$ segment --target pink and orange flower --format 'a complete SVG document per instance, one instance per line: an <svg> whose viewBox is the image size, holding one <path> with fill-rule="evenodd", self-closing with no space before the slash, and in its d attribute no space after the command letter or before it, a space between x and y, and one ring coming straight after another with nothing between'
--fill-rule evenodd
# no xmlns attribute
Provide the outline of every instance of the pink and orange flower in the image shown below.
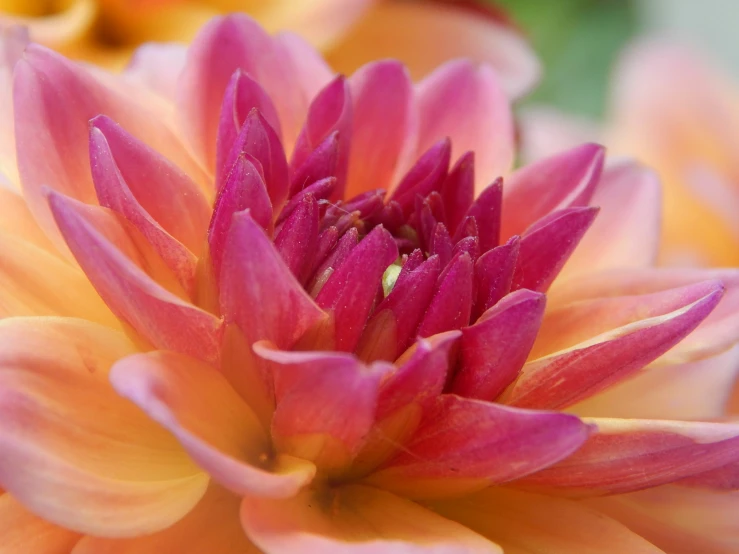
<svg viewBox="0 0 739 554"><path fill-rule="evenodd" d="M148 46L121 77L74 63L13 33L3 37L2 85L12 86L13 129L6 127L0 147L7 188L0 189L0 281L3 285L0 328L0 533L6 553L90 553L520 552L575 553L734 552L739 541L735 520L739 424L722 416L739 360L739 271L654 269L659 233L660 187L652 172L626 161L603 170L604 148L589 143L513 172L514 122L499 77L489 66L459 60L445 64L415 85L398 61L374 61L347 78L333 74L319 56L293 34L270 36L244 15L211 20L186 53Z"/></svg>

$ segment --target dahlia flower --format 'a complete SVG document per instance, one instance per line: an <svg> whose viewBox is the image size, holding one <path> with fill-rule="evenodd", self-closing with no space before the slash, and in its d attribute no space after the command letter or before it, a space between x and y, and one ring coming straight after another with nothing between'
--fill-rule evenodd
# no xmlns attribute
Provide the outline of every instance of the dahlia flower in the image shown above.
<svg viewBox="0 0 739 554"><path fill-rule="evenodd" d="M190 41L205 21L221 12L238 10L247 12L270 31L287 30L296 32L324 51L333 68L349 74L365 63L382 57L392 57L405 62L414 77L421 77L443 62L458 57L465 57L494 65L505 88L512 95L520 95L532 86L539 74L539 64L529 45L509 23L506 14L493 6L453 0L75 0L60 2L43 2L39 0L0 0L0 25L11 23L26 25L31 29L31 38L68 56L81 58L112 67L123 67L135 46L148 41Z"/></svg>
<svg viewBox="0 0 739 554"><path fill-rule="evenodd" d="M661 199L653 173L627 161L603 171L603 148L589 143L512 172L514 133L509 104L492 68L462 60L446 63L415 85L398 61L375 61L347 77L334 75L318 55L293 35L270 36L246 16L230 16L209 22L193 43L176 80L164 52L144 50L137 70L118 76L74 63L13 33L3 38L3 76L12 71L14 131L3 134L2 152L7 183L21 183L22 195L3 187L1 207L0 434L0 550L12 553L408 553L580 553L735 552L739 426L721 415L739 360L737 271L654 269Z"/></svg>
<svg viewBox="0 0 739 554"><path fill-rule="evenodd" d="M736 129L739 124L739 89L724 75L694 53L682 47L650 40L631 44L624 52L614 74L612 96L604 126L597 125L546 109L532 111L525 120L524 135L532 157L547 155L566 146L600 137L617 153L633 156L656 169L664 183L664 220L660 263L674 265L739 266L739 166L736 160Z"/></svg>

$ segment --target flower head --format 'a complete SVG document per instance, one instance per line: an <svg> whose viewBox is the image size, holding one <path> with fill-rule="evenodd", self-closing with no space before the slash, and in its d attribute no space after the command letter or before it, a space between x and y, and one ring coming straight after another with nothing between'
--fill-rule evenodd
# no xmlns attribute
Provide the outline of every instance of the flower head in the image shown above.
<svg viewBox="0 0 739 554"><path fill-rule="evenodd" d="M20 552L39 547L87 552L496 552L526 549L545 552L652 552L689 544L703 550L737 540L727 532L708 533L676 507L701 505L704 518L736 483L739 426L721 421L723 389L735 378L738 273L650 269L658 243L659 188L651 173L628 162L603 171L603 148L590 143L513 172L513 122L505 95L492 68L463 61L450 62L414 85L402 64L389 60L366 65L348 78L333 75L319 57L293 35L269 36L244 15L209 22L196 40L175 83L157 63L119 78L80 66L34 44L12 57L15 164L7 179L22 184L23 197L3 189L0 355L4 386L0 395L0 531Z"/></svg>

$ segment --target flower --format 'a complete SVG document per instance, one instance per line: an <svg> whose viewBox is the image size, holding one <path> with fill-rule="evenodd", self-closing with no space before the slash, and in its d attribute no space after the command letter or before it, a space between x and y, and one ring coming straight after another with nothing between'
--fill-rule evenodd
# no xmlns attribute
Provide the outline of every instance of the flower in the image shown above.
<svg viewBox="0 0 739 554"><path fill-rule="evenodd" d="M664 183L664 220L660 263L674 265L735 266L739 264L739 194L734 135L739 116L739 95L734 84L694 53L682 47L653 40L644 40L630 45L624 52L614 74L611 100L607 120L602 128L549 110L535 110L527 117L524 134L528 137L530 154L534 157L550 153L566 144L601 136L617 153L633 156L656 169ZM554 128L559 138L553 139Z"/></svg>
<svg viewBox="0 0 739 554"><path fill-rule="evenodd" d="M113 67L123 67L135 46L150 41L191 41L198 29L210 18L223 11L244 10L271 31L286 30L296 32L324 51L333 68L340 72L350 73L369 61L385 57L395 58L405 62L415 77L419 78L449 59L464 57L491 64L498 70L506 90L515 97L532 88L539 75L539 64L529 45L509 23L501 9L455 0L381 1L377 0L258 0L235 2L226 0L208 1L158 0L74 0L59 3L34 0L5 0L0 5L0 25L12 23L30 26L32 40L58 50L69 57L77 57Z"/></svg>
<svg viewBox="0 0 739 554"><path fill-rule="evenodd" d="M653 173L629 162L603 170L603 148L589 143L513 172L514 133L510 107L493 69L461 60L445 64L415 85L398 61L374 61L347 78L334 75L311 49L293 35L269 36L249 18L237 15L212 20L195 39L176 82L160 51L146 49L137 69L119 76L78 65L15 34L4 37L4 58L13 64L13 104L15 157L3 149L10 184L20 181L22 194L3 188L1 230L0 413L0 533L9 552L140 553L468 552L731 552L736 546L734 514L739 425L720 418L737 367L738 271L654 269L661 197Z"/></svg>

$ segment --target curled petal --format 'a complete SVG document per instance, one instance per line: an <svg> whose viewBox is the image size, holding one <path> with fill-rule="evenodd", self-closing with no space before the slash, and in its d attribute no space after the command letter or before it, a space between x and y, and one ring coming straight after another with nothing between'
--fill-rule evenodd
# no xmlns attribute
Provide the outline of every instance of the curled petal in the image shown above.
<svg viewBox="0 0 739 554"><path fill-rule="evenodd" d="M96 203L88 159L88 121L100 114L104 114L116 121L125 121L132 135L150 144L155 144L162 155L191 175L203 176L176 137L138 93L124 82L116 80L110 88L82 66L73 63L37 45L30 45L16 67L14 82L14 97L17 158L24 193L30 208L46 232L59 238L41 188L50 185L56 190L86 203ZM46 161L42 164L38 163L39 158Z"/></svg>
<svg viewBox="0 0 739 554"><path fill-rule="evenodd" d="M527 228L538 220L557 210L588 205L600 179L603 168L605 149L598 144L586 144L526 166L512 174L507 180L503 200L503 237L524 233Z"/></svg>
<svg viewBox="0 0 739 554"><path fill-rule="evenodd" d="M558 464L518 481L517 485L544 490L549 493L570 496L596 496L606 494L620 494L658 486L718 468L728 463L739 461L739 426L732 423L716 423L588 418L584 420L594 425L597 430L575 454Z"/></svg>
<svg viewBox="0 0 739 554"><path fill-rule="evenodd" d="M514 158L514 138L513 121L509 103L500 86L500 82L492 67L485 65L476 66L468 61L461 60L446 63L419 83L417 92L420 120L418 152L422 152L444 136L452 140L452 155L455 159L468 151L475 151L476 173L476 190L480 191L496 178L508 172Z"/></svg>
<svg viewBox="0 0 739 554"><path fill-rule="evenodd" d="M490 485L510 481L540 470L570 456L586 441L590 433L590 427L573 416L561 413L521 410L453 395L441 395L424 416L424 420L400 453L367 478L367 482L411 497L428 498L448 496L482 489Z"/></svg>
<svg viewBox="0 0 739 554"><path fill-rule="evenodd" d="M519 251L520 237L514 236L506 244L493 248L482 255L475 264L475 280L477 297L473 312L472 321L476 321L480 314L492 307L510 292L517 263Z"/></svg>
<svg viewBox="0 0 739 554"><path fill-rule="evenodd" d="M83 205L56 193L50 193L49 202L60 229L68 245L93 285L111 310L155 346L185 353L210 362L217 360L219 355L219 339L221 323L216 317L179 298L154 281L101 233L93 224L92 215L105 216L109 214L86 211Z"/></svg>
<svg viewBox="0 0 739 554"><path fill-rule="evenodd" d="M314 461L325 470L334 471L347 465L361 446L375 418L380 381L387 369L386 364L377 364L367 367L352 355L340 353L308 352L291 352L274 350L264 343L257 343L254 348L258 355L271 362L274 376L276 407L271 427L278 449L294 456Z"/></svg>
<svg viewBox="0 0 739 554"><path fill-rule="evenodd" d="M410 501L371 487L352 485L334 488L327 492L305 491L291 499L277 501L246 497L242 502L241 519L247 535L264 551L288 554L301 554L307 552L319 552L327 554L448 554L503 554L498 546L455 522L444 518Z"/></svg>
<svg viewBox="0 0 739 554"><path fill-rule="evenodd" d="M449 263L439 278L437 288L417 331L418 336L425 337L454 329L458 329L469 324L472 305L473 283L473 263L468 253L463 252Z"/></svg>
<svg viewBox="0 0 739 554"><path fill-rule="evenodd" d="M88 536L78 542L70 554L161 554L170 552L180 554L201 554L208 551L220 554L260 554L258 550L245 535L239 519L239 508L240 498L212 482L203 497L190 513L171 527L148 536L125 539L113 539Z"/></svg>
<svg viewBox="0 0 739 554"><path fill-rule="evenodd" d="M661 550L651 544L624 525L593 508L570 500L533 494L496 486L458 500L438 501L432 505L434 510L461 523L501 545L506 552L538 552L550 554L621 554L626 552L636 554L664 554Z"/></svg>
<svg viewBox="0 0 739 554"><path fill-rule="evenodd" d="M655 309L655 315L625 325L592 338L576 346L530 362L523 368L521 376L504 395L504 401L510 405L548 409L560 409L587 398L634 373L661 356L695 329L717 305L723 292L722 284L710 281L679 290L672 301ZM635 305L637 315L644 308L644 304Z"/></svg>
<svg viewBox="0 0 739 554"><path fill-rule="evenodd" d="M197 469L169 434L118 396L108 383L108 370L114 361L133 352L134 348L122 333L81 320L54 318L13 318L0 322L0 370L3 382L0 424L0 484L28 509L49 521L79 532L119 537L155 532L178 521L199 501L207 485L207 477Z"/></svg>
<svg viewBox="0 0 739 554"><path fill-rule="evenodd" d="M272 497L290 496L312 479L315 469L310 463L282 458L270 461L268 439L257 418L216 369L183 355L162 351L130 356L116 363L110 374L111 382L119 394L131 400L141 408L154 420L172 433L194 460L218 482L236 493Z"/></svg>

